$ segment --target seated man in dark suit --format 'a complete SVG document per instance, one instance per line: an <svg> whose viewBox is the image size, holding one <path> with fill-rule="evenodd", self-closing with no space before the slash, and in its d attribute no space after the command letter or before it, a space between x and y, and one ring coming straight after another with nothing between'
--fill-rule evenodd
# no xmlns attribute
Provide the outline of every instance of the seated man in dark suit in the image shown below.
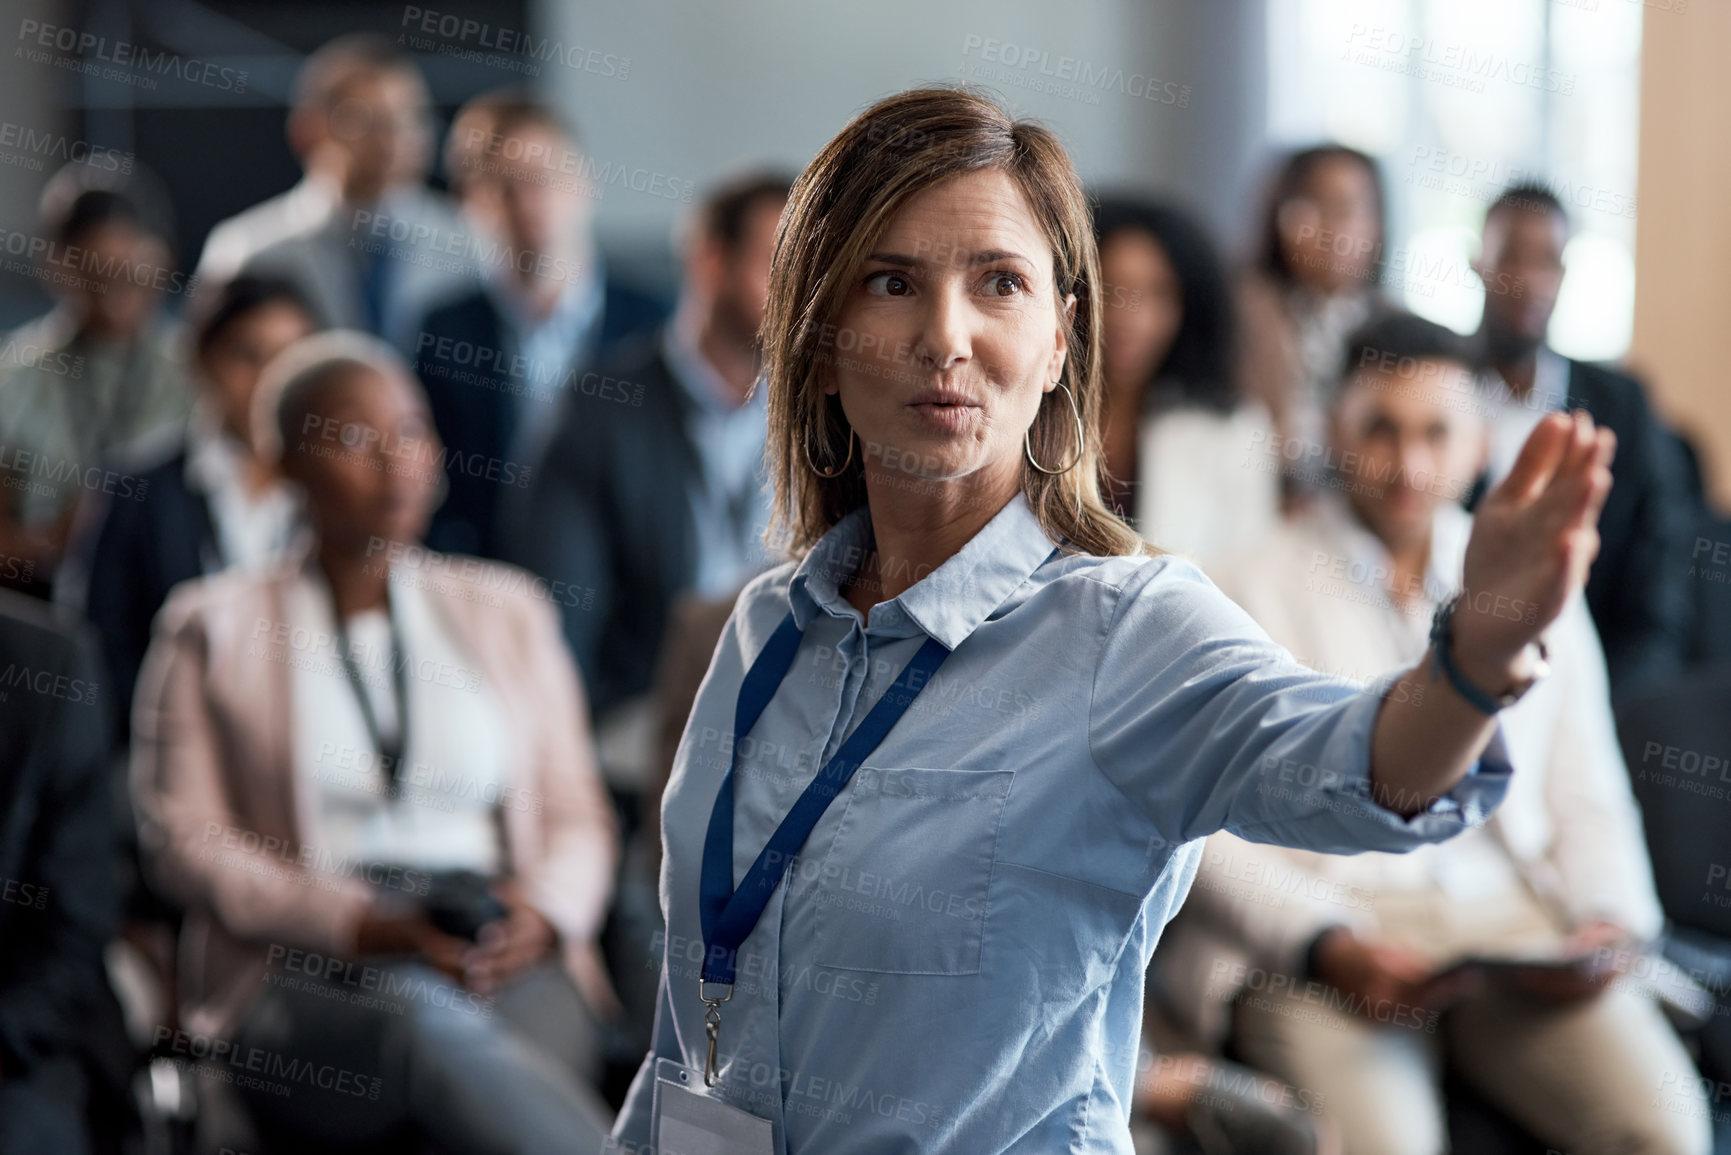
<svg viewBox="0 0 1731 1155"><path fill-rule="evenodd" d="M1486 286L1484 314L1477 337L1484 363L1492 442L1488 482L1495 483L1506 473L1522 440L1547 412L1585 407L1596 422L1613 430L1617 438L1612 490L1599 521L1601 547L1584 594L1607 657L1613 696L1620 700L1631 690L1663 678L1682 664L1691 613L1688 560L1690 502L1682 463L1673 439L1655 415L1639 382L1614 368L1564 358L1546 346L1546 336L1563 277L1562 253L1570 235L1567 214L1555 195L1540 185L1517 185L1506 190L1487 210L1477 271Z"/></svg>
<svg viewBox="0 0 1731 1155"><path fill-rule="evenodd" d="M684 238L685 278L675 319L655 335L631 343L562 392L557 423L509 525L514 558L548 579L586 684L602 744L603 765L617 784L636 783L649 756L650 728L647 698L671 603L680 593L725 594L770 560L761 541L770 510L761 467L766 437L765 392L753 387L761 367L756 335L764 314L776 229L790 183L778 175L753 173L706 196Z"/></svg>
<svg viewBox="0 0 1731 1155"><path fill-rule="evenodd" d="M137 499L113 498L100 522L85 568L85 611L99 635L112 690L107 699L116 746L125 746L134 686L149 642L152 621L175 584L233 566L267 564L286 546L298 528L297 502L273 471L259 463L252 449L251 405L260 372L271 358L316 327L310 306L288 281L245 275L231 281L197 303L191 351L198 398L185 437L138 471Z"/></svg>
<svg viewBox="0 0 1731 1155"><path fill-rule="evenodd" d="M91 1090L81 1052L91 1024L111 1001L102 952L115 926L110 795L105 768L105 746L93 648L54 620L41 602L0 590L0 1155L80 1155L90 1149L83 1117Z"/></svg>
<svg viewBox="0 0 1731 1155"><path fill-rule="evenodd" d="M627 335L652 329L667 316L663 304L607 278L589 226L599 187L584 174L592 170L571 132L551 108L525 93L508 90L479 96L458 113L447 144L447 168L473 230L490 238L481 252L482 287L438 305L427 315L410 344L446 453L448 491L429 531L427 545L440 551L500 558L496 516L501 495L530 481L533 452L554 419L554 398L575 387L598 353Z"/></svg>

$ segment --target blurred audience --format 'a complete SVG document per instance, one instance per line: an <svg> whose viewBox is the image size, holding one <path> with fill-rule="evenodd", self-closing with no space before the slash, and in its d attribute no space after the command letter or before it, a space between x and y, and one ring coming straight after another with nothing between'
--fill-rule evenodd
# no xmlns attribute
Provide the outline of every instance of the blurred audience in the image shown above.
<svg viewBox="0 0 1731 1155"><path fill-rule="evenodd" d="M313 51L295 79L286 128L301 181L211 230L192 286L176 269L171 208L148 172L67 164L42 193L38 274L56 303L0 347L0 582L63 605L0 595L0 1154L119 1155L128 1125L134 1150L171 1150L169 1120L196 1120L194 1149L489 1152L601 1150L615 1099L649 1043L658 994L660 802L690 711L740 587L770 563L760 333L789 175L745 170L697 198L674 235L677 306L632 287L605 260L593 226L605 179L566 117L529 87L486 91L458 109L441 154L454 201L428 188L437 125L417 58L386 37L355 33ZM1394 309L1385 294L1385 189L1376 159L1328 142L1287 155L1273 175L1248 270L1232 272L1195 214L1166 200L1108 196L1097 205L1107 498L1147 540L1193 559L1301 662L1396 696L1427 689L1385 680L1426 650L1432 611L1461 587L1474 496L1518 468L1517 450L1544 413L1583 407L1619 438L1591 579L1548 636L1550 675L1502 715L1501 740L1518 772L1502 809L1454 840L1405 855L1324 856L1211 837L1190 898L1153 957L1132 1116L1140 1155L1426 1155L1485 1147L1455 1116L1471 1100L1527 1139L1579 1155L1705 1155L1725 1035L1718 1021L1681 1042L1643 969L1662 949L1724 1001L1722 905L1691 889L1716 869L1711 813L1644 763L1711 750L1724 676L1679 691L1679 671L1727 651L1723 516L1707 507L1697 464L1626 373L1565 358L1547 345L1571 222L1554 193L1523 182L1488 206L1482 232L1483 321L1470 339ZM229 1078L222 1057L285 1073L280 1080Z"/></svg>
<svg viewBox="0 0 1731 1155"><path fill-rule="evenodd" d="M243 275L200 297L192 327L189 358L197 394L190 422L159 463L135 470L140 483L137 500L110 501L95 536L87 568L85 613L100 635L106 668L115 688L108 698L119 744L125 745L134 689L156 613L178 583L234 566L257 567L269 564L288 546L299 522L294 493L254 451L250 408L263 365L315 327L311 309L290 282Z"/></svg>
<svg viewBox="0 0 1731 1155"><path fill-rule="evenodd" d="M1587 602L1603 642L1615 696L1658 682L1677 670L1685 656L1692 612L1689 549L1694 505L1681 449L1654 413L1639 382L1619 370L1562 357L1547 346L1546 337L1564 276L1563 254L1571 231L1567 214L1555 195L1539 185L1509 187L1486 211L1477 270L1486 287L1484 311L1476 339L1485 368L1485 394L1493 410L1488 482L1495 484L1508 470L1522 440L1548 411L1583 407L1618 436L1612 490L1599 522L1601 548L1586 585Z"/></svg>
<svg viewBox="0 0 1731 1155"><path fill-rule="evenodd" d="M488 250L486 239L473 236L448 200L424 187L433 149L433 123L425 82L412 59L384 37L356 33L330 42L311 54L296 81L288 124L290 144L306 171L301 184L215 227L198 270L202 282L219 282L238 272L285 277L295 283L314 306L321 324L376 333L407 351L416 324L433 302L475 281L478 255Z"/></svg>
<svg viewBox="0 0 1731 1155"><path fill-rule="evenodd" d="M1272 455L1267 408L1241 395L1233 299L1224 263L1202 226L1183 210L1162 203L1108 198L1095 208L1095 226L1105 287L1102 316L1103 366L1108 391L1103 436L1113 509L1161 547L1202 559L1255 544L1271 529L1278 512L1277 461Z"/></svg>
<svg viewBox="0 0 1731 1155"><path fill-rule="evenodd" d="M418 324L411 346L440 437L450 452L445 466L450 491L428 530L428 545L441 551L501 557L497 512L505 493L529 481L536 452L553 423L559 395L584 388L583 374L603 348L662 323L667 312L659 303L608 277L591 233L593 206L600 192L580 175L586 166L575 135L549 105L520 90L506 90L479 96L460 110L450 132L446 166L467 218L475 228L502 240L510 259L485 262L481 287L454 300L441 302Z"/></svg>
<svg viewBox="0 0 1731 1155"><path fill-rule="evenodd" d="M1225 833L1209 838L1192 896L1155 956L1170 1006L1198 1036L1217 1040L1230 1022L1237 1052L1315 1097L1342 1129L1348 1155L1436 1154L1450 1147L1438 1088L1444 1055L1477 1091L1550 1146L1573 1152L1707 1153L1710 1142L1691 1060L1655 1001L1618 979L1618 966L1659 932L1662 921L1636 807L1613 727L1604 660L1586 608L1577 599L1554 626L1547 641L1553 673L1502 715L1502 739L1517 773L1510 795L1488 821L1449 841L1404 855L1329 856L1247 843ZM1211 577L1306 665L1367 685L1404 668L1426 651L1432 610L1461 586L1470 518L1456 502L1481 467L1487 448L1465 343L1447 330L1408 314L1376 320L1354 338L1330 420L1336 483L1254 552L1215 567ZM1532 964L1486 972L1450 966L1478 956ZM1384 685L1389 695L1423 694L1423 683Z"/></svg>
<svg viewBox="0 0 1731 1155"><path fill-rule="evenodd" d="M406 366L379 340L342 331L305 338L268 365L255 400L254 448L302 491L311 533L306 551L266 570L235 570L180 586L159 616L138 689L132 767L143 842L164 888L186 905L178 1053L202 1054L211 1039L230 1041L236 1051L349 1072L368 1093L301 1083L241 1090L261 1130L329 1143L375 1144L407 1130L462 1151L597 1149L611 1120L592 1090L599 1019L613 1009L594 943L611 887L616 840L612 814L595 772L581 685L558 638L555 617L527 575L495 564L447 559L419 545L442 474L427 404Z"/></svg>
<svg viewBox="0 0 1731 1155"><path fill-rule="evenodd" d="M46 283L57 302L51 312L6 335L0 361L0 470L14 482L0 490L0 553L32 562L35 593L45 594L87 493L135 497L138 479L106 471L103 460L117 449L175 435L191 407L174 326L163 309L164 293L184 284L174 270L171 229L148 176L136 168L124 182L96 166L74 162L53 176L42 195L41 231L49 243L42 260Z"/></svg>
<svg viewBox="0 0 1731 1155"><path fill-rule="evenodd" d="M95 1102L90 1044L94 1026L112 1003L102 957L117 920L110 850L112 836L98 670L93 644L51 616L48 606L13 592L0 591L0 666L6 673L6 689L0 693L0 994L0 1155L83 1155L92 1149L86 1119L101 1120L108 1104Z"/></svg>
<svg viewBox="0 0 1731 1155"><path fill-rule="evenodd" d="M1385 247L1385 199L1381 174L1374 159L1356 149L1330 144L1298 151L1286 159L1275 175L1261 221L1254 264L1240 284L1239 299L1244 347L1243 371L1246 391L1268 408L1279 436L1306 448L1320 446L1326 438L1325 415L1341 371L1346 338L1386 305L1379 287ZM1303 471L1282 474L1287 494L1302 495L1315 487Z"/></svg>
<svg viewBox="0 0 1731 1155"><path fill-rule="evenodd" d="M763 471L767 394L756 386L760 366L757 334L763 318L778 222L791 182L778 174L753 172L706 194L683 235L684 278L676 314L668 324L588 371L560 397L557 421L513 519L512 557L555 584L567 639L584 674L601 739L604 768L611 778L639 788L651 757L652 727L648 695L671 604L680 593L726 594L773 560L762 541L771 510Z"/></svg>

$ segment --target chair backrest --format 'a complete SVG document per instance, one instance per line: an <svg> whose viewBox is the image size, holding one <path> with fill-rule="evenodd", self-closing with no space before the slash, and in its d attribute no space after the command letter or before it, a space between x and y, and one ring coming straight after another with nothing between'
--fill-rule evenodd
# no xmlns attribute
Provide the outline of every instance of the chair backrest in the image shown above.
<svg viewBox="0 0 1731 1155"><path fill-rule="evenodd" d="M1634 792L1642 808L1646 837L1661 905L1672 922L1731 940L1731 663L1695 668L1673 682L1624 704L1618 711L1618 729Z"/></svg>

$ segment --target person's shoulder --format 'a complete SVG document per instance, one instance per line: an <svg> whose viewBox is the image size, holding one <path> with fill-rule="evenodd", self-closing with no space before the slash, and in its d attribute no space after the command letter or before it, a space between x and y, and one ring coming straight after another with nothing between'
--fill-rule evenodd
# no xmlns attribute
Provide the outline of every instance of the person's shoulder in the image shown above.
<svg viewBox="0 0 1731 1155"><path fill-rule="evenodd" d="M1567 392L1569 405L1585 407L1595 419L1603 423L1646 416L1650 409L1645 386L1639 379L1620 368L1609 364L1569 359L1568 364Z"/></svg>
<svg viewBox="0 0 1731 1155"><path fill-rule="evenodd" d="M538 627L557 618L554 602L565 599L565 583L551 582L516 564L465 554L447 553L416 546L404 549L401 556L390 560L394 575L415 585L432 598L444 600L459 614L484 614L501 624L512 622Z"/></svg>
<svg viewBox="0 0 1731 1155"><path fill-rule="evenodd" d="M298 565L285 559L271 566L259 568L231 568L180 583L171 590L153 625L153 632L158 635L175 636L190 633L221 635L253 628L275 599L275 594L289 585L298 572Z"/></svg>
<svg viewBox="0 0 1731 1155"><path fill-rule="evenodd" d="M612 444L612 436L598 437L602 430L675 428L680 419L676 386L660 349L661 328L639 334L613 347L591 364L570 374L561 406L561 423L569 436L576 430L587 430L586 440L600 440L603 445Z"/></svg>
<svg viewBox="0 0 1731 1155"><path fill-rule="evenodd" d="M594 372L638 383L646 378L652 378L657 386L671 383L669 368L662 350L664 326L658 325L650 329L635 331L603 349L592 365Z"/></svg>
<svg viewBox="0 0 1731 1155"><path fill-rule="evenodd" d="M745 584L735 600L735 612L747 612L755 615L772 613L778 622L790 609L790 588L792 579L799 567L799 561L790 559L777 564L757 574Z"/></svg>
<svg viewBox="0 0 1731 1155"><path fill-rule="evenodd" d="M1110 591L1114 601L1124 597L1139 598L1150 593L1193 585L1211 586L1209 579L1194 562L1177 553L1162 551L1154 554L1102 555L1064 552L1038 571L1037 585L1080 592L1091 587Z"/></svg>

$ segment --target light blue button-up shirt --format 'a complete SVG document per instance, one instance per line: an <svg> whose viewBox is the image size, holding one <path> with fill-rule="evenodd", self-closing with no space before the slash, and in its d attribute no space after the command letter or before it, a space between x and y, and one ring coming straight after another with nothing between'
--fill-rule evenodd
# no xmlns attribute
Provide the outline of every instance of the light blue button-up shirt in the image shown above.
<svg viewBox="0 0 1731 1155"><path fill-rule="evenodd" d="M909 1152L1131 1152L1128 1123L1139 1042L1144 972L1161 930L1186 897L1206 834L1226 828L1248 839L1329 851L1404 850L1482 821L1508 785L1499 736L1473 773L1427 812L1407 820L1369 801L1368 766L1378 695L1300 667L1192 565L1172 557L1095 557L1058 552L1019 495L950 560L862 618L836 590L873 543L866 509L847 516L802 561L768 571L746 587L728 623L684 734L664 802L661 901L667 921L655 1039L614 1131L622 1151L648 1145L656 1059L702 1068L706 1053L698 879L706 825L731 752L733 711L743 674L790 608L805 633L791 670L740 749L734 828L735 885L794 801L929 635L954 652L820 820L738 954L738 979L720 1027L721 1097L772 1122L779 1155Z"/></svg>

